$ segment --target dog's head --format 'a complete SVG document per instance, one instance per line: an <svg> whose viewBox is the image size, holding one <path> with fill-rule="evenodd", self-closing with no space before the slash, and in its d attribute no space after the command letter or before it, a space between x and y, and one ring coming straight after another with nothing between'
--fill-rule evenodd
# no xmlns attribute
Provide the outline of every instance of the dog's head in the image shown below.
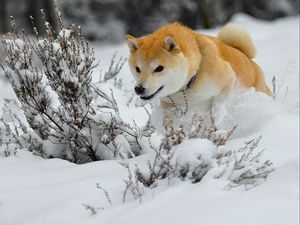
<svg viewBox="0 0 300 225"><path fill-rule="evenodd" d="M130 69L136 80L135 92L144 100L149 100L155 98L161 98L177 92L188 83L190 70L189 66L189 62L182 50L180 45L173 36L167 35L149 35L144 37L138 38L128 35L127 36L127 43L131 53L129 60Z"/></svg>

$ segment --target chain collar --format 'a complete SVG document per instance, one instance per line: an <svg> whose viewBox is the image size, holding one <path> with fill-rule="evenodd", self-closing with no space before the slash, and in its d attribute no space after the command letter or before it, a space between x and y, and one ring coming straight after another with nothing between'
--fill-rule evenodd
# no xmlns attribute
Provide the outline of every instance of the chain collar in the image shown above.
<svg viewBox="0 0 300 225"><path fill-rule="evenodd" d="M187 97L185 92L192 87L195 82L196 78L196 73L189 81L186 86L178 91L177 93L181 93L183 95L184 103L185 103L184 106L185 106L184 111L180 106L179 108L175 102L172 97L168 96L167 97L171 104L172 104L174 111L175 116L180 117L184 115L188 112L188 102Z"/></svg>

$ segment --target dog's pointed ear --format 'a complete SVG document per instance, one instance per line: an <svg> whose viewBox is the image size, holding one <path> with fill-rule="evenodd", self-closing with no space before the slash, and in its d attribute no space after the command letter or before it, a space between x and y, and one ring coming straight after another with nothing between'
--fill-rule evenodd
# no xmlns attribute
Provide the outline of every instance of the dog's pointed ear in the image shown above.
<svg viewBox="0 0 300 225"><path fill-rule="evenodd" d="M170 36L166 36L164 41L165 43L165 47L168 51L172 52L173 51L179 51L180 49L178 45L174 39L174 38Z"/></svg>
<svg viewBox="0 0 300 225"><path fill-rule="evenodd" d="M131 53L134 53L139 47L138 43L137 38L134 37L130 35L126 35L126 41Z"/></svg>

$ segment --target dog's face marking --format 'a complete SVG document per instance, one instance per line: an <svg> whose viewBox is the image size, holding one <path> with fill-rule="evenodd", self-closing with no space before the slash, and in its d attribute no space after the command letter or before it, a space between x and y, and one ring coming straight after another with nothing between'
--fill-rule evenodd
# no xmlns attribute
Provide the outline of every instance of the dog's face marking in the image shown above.
<svg viewBox="0 0 300 225"><path fill-rule="evenodd" d="M176 92L186 85L188 74L188 66L189 64L186 58L172 37L167 36L162 40L151 40L151 37L147 37L139 39L128 37L127 42L131 52L131 55L129 59L129 63L131 71L136 81L136 93L140 95L141 99L148 100L155 98L161 98L167 96Z"/></svg>

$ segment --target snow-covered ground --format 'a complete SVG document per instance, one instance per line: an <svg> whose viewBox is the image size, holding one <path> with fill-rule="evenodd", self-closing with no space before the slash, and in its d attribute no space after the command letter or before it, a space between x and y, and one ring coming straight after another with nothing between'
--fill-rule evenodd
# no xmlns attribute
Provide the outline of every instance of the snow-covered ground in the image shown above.
<svg viewBox="0 0 300 225"><path fill-rule="evenodd" d="M130 198L123 204L122 199L125 186L123 181L128 175L127 170L114 160L101 161L80 165L73 164L59 159L43 159L23 150L19 150L16 155L0 159L0 225L80 225L85 224L118 225L180 224L193 225L219 225L223 224L238 225L299 225L299 17L278 20L272 23L255 20L243 15L238 15L232 20L245 26L249 31L257 47L258 53L256 60L263 69L270 88L273 75L275 76L279 89L276 103L262 95L250 92L240 99L234 98L235 104L226 106L223 117L224 121L221 126L230 126L232 122L238 122L240 129L237 136L226 144L226 148L233 149L241 147L244 142L263 135L259 149L265 149L264 157L271 160L274 164L275 169L264 183L249 190L242 187L224 190L229 180L213 178L213 171L208 173L200 183L193 184L188 181L183 182L176 179L159 182L158 187L146 191L141 203ZM134 82L126 65L119 76L123 82L123 90L116 90L117 101L120 106L121 117L130 123L133 118L140 126L146 122L146 113L132 104L126 104L132 93ZM114 46L100 46L95 44L96 54L102 66L107 67L114 52L118 50L118 55L127 57L128 51L125 44ZM178 147L188 152L204 146L209 150L210 146L207 140L189 140ZM0 104L3 105L3 100L14 96L9 85L0 79ZM130 165L141 164L154 156L150 153L128 160ZM103 191L96 187L98 182L108 193L111 200L111 206ZM82 204L96 208L97 213L93 216ZM217 29L207 33L215 34ZM98 78L95 72L95 81Z"/></svg>

